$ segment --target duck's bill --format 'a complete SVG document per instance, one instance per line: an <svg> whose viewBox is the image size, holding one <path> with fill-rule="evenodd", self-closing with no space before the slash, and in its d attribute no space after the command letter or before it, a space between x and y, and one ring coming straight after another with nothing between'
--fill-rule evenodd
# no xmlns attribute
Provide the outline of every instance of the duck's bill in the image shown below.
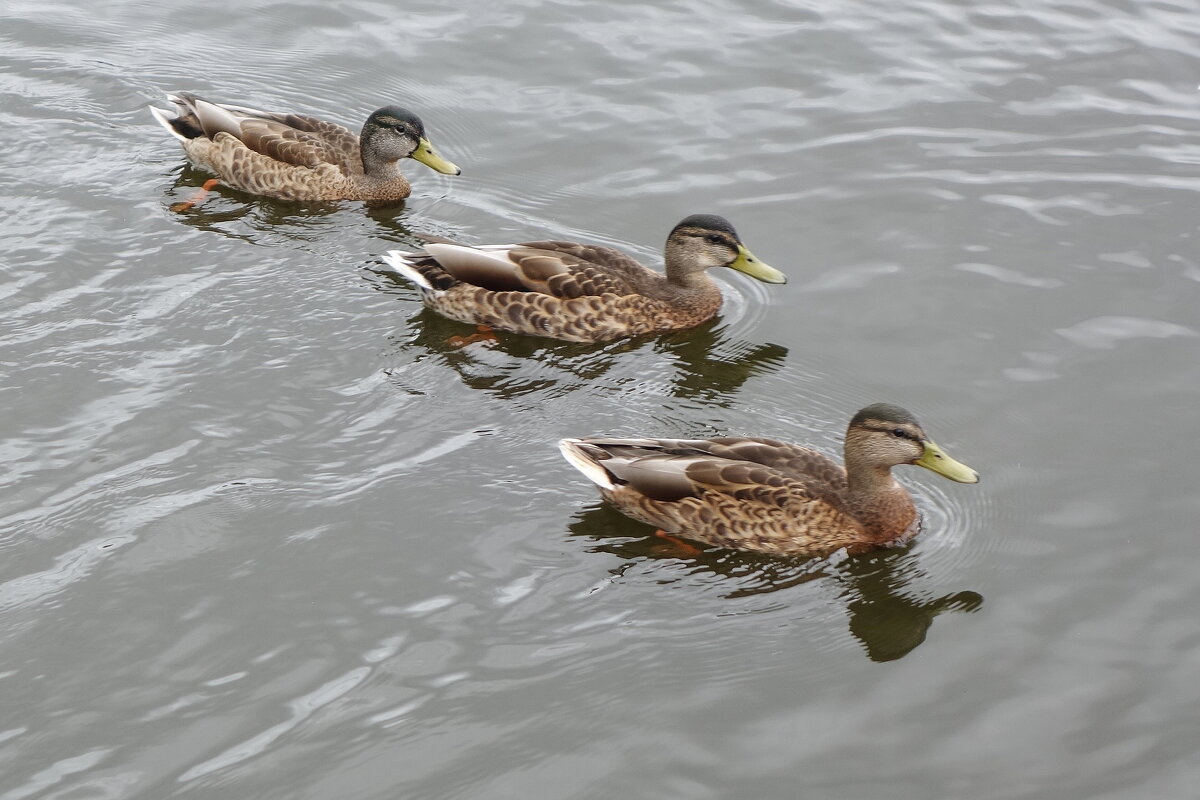
<svg viewBox="0 0 1200 800"><path fill-rule="evenodd" d="M979 479L978 472L950 457L939 447L931 441L926 441L924 447L924 453L915 463L956 482L967 483L977 483Z"/></svg>
<svg viewBox="0 0 1200 800"><path fill-rule="evenodd" d="M453 163L441 157L433 148L430 142L426 138L421 138L418 147L412 154L412 158L439 172L444 174L457 175L461 174L460 168Z"/></svg>
<svg viewBox="0 0 1200 800"><path fill-rule="evenodd" d="M775 284L783 284L787 282L787 278L785 274L759 260L743 245L738 245L738 258L728 266L731 268L764 282Z"/></svg>

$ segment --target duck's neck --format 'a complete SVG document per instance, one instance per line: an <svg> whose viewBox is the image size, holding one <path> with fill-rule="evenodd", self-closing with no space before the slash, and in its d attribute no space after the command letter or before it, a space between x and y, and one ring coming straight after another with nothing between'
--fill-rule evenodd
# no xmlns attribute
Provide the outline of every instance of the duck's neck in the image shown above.
<svg viewBox="0 0 1200 800"><path fill-rule="evenodd" d="M397 163L398 159L386 157L380 154L376 148L370 146L368 132L364 131L360 138L360 151L363 170L367 177L379 180L389 180L395 178L398 174Z"/></svg>
<svg viewBox="0 0 1200 800"><path fill-rule="evenodd" d="M641 288L641 293L662 301L676 308L680 312L686 312L697 324L715 314L722 305L723 297L717 284L702 270L672 270L669 262L665 280L660 276L649 276L648 284Z"/></svg>
<svg viewBox="0 0 1200 800"><path fill-rule="evenodd" d="M846 499L847 511L861 523L868 534L881 543L899 540L911 532L917 516L915 507L907 491L894 480L890 468L881 467L855 459L850 453L846 453L846 465L848 488Z"/></svg>
<svg viewBox="0 0 1200 800"><path fill-rule="evenodd" d="M705 292L714 291L719 294L719 289L706 270L691 270L684 268L678 268L672 269L672 264L668 262L666 269L667 281L674 286L693 292Z"/></svg>
<svg viewBox="0 0 1200 800"><path fill-rule="evenodd" d="M702 297L719 305L721 296L719 288L709 275L707 269L699 268L691 261L686 253L672 241L668 241L667 247L664 255L666 280L668 285L678 292L697 297Z"/></svg>

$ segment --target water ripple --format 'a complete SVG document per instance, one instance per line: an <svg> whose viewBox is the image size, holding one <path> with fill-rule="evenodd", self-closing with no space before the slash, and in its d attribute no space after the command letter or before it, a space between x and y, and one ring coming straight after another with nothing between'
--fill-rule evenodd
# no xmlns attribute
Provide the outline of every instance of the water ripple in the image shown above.
<svg viewBox="0 0 1200 800"><path fill-rule="evenodd" d="M224 795L474 797L535 795L547 786L594 796L933 796L951 783L1005 796L1182 796L1194 782L1195 625L1193 444L1180 428L1200 399L1194 367L1199 268L1196 256L1198 15L1178 2L811 4L781 2L408 4L399 15L377 3L45 4L11 0L0 31L5 243L0 285L4 428L0 433L0 638L15 656L0 675L16 727L0 733L7 797ZM983 475L979 486L955 486L918 469L896 469L925 518L912 544L861 556L796 561L720 551L683 556L599 501L553 448L566 435L768 435L838 454L847 416L880 399L910 407L939 442ZM700 210L727 215L757 254L789 274L789 285L771 288L717 272L727 302L718 319L685 333L587 347L515 337L453 349L462 327L421 310L414 290L374 271L378 254L425 231L479 243L555 237L607 243L655 265L671 224ZM205 179L145 111L174 88L356 124L383 102L413 107L441 151L465 169L456 179L408 164L414 196L390 208L272 202L225 189L184 215L168 209Z"/></svg>

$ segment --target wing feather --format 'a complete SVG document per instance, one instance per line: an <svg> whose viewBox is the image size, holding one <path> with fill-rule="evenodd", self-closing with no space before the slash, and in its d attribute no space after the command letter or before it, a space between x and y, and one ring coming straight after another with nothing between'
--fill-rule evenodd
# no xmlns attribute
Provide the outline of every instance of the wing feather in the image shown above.
<svg viewBox="0 0 1200 800"><path fill-rule="evenodd" d="M724 494L741 501L756 501L778 506L797 495L831 504L836 503L839 486L836 481L823 491L817 485L827 474L840 475L844 486L844 472L832 460L816 451L767 439L678 440L595 438L579 440L581 452L615 479L653 500L664 502L676 502L686 497L700 497L709 492Z"/></svg>
<svg viewBox="0 0 1200 800"><path fill-rule="evenodd" d="M441 243L427 244L425 250L450 275L459 281L493 291L519 291L539 293L565 299L612 294L625 295L634 293L632 287L619 275L611 274L600 265L585 260L570 252L525 245L495 246L480 248ZM536 245L554 244L542 242Z"/></svg>
<svg viewBox="0 0 1200 800"><path fill-rule="evenodd" d="M188 94L182 94L171 98L181 108L181 119L194 120L203 135L211 139L223 132L232 136L251 150L283 163L312 168L325 164L332 164L344 172L362 172L357 136L343 126L302 114L267 112L241 106L213 103Z"/></svg>

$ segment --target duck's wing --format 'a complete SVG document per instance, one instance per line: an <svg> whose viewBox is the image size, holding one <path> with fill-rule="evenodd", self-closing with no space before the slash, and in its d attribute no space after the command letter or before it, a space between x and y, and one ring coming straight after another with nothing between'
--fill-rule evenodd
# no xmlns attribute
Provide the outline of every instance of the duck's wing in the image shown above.
<svg viewBox="0 0 1200 800"><path fill-rule="evenodd" d="M767 439L734 438L699 440L587 438L564 440L560 446L566 459L602 488L612 490L624 485L653 500L671 502L715 492L743 501L757 501L780 507L786 502L805 498L833 504L845 485L844 471L832 460L816 451Z"/></svg>
<svg viewBox="0 0 1200 800"><path fill-rule="evenodd" d="M346 172L362 171L358 138L343 126L306 115L263 111L243 106L214 103L186 93L169 96L181 112L173 124L177 131L182 126L190 126L199 134L211 139L224 132L238 140L248 149L282 163L314 168L322 164L331 164Z"/></svg>
<svg viewBox="0 0 1200 800"><path fill-rule="evenodd" d="M473 247L444 243L426 244L425 252L444 272L457 281L499 292L506 291L536 292L562 298L571 298L609 294L626 295L635 293L635 289L628 276L628 263L621 270L615 269L610 265L623 259L638 269L647 271L644 267L615 250L558 242L537 242L524 244ZM421 254L406 254L410 261Z"/></svg>

